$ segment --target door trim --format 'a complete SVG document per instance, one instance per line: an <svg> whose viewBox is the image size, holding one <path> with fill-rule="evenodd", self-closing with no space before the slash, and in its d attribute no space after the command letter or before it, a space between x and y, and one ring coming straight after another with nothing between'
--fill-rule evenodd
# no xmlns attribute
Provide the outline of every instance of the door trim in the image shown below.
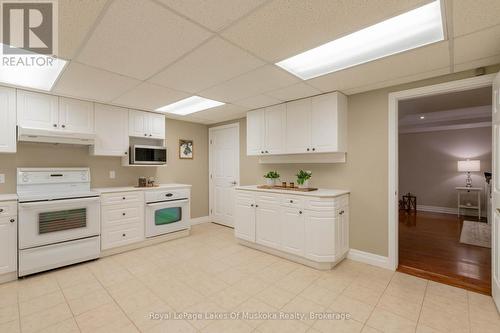
<svg viewBox="0 0 500 333"><path fill-rule="evenodd" d="M236 128L238 133L237 139L237 143L236 147L238 159L238 167L236 181L238 186L240 183L240 164L241 160L240 151L240 123L238 122L209 128L209 168L208 172L209 188L209 215L211 222L221 223L213 220L213 181L211 176L213 171L212 162L214 158L213 155L212 144L212 140L213 132L217 130L225 129Z"/></svg>
<svg viewBox="0 0 500 333"><path fill-rule="evenodd" d="M427 86L396 92L390 93L388 99L388 148L389 152L388 157L388 250L389 265L390 269L397 270L399 260L398 255L398 162L398 102L402 100L433 95L474 89L491 86L497 73L491 74Z"/></svg>

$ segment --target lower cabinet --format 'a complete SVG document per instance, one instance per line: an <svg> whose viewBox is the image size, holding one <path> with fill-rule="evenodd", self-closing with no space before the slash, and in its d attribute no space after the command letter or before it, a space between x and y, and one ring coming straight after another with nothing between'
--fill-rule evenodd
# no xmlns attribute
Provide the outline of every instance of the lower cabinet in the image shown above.
<svg viewBox="0 0 500 333"><path fill-rule="evenodd" d="M139 242L145 239L144 226L144 192L136 191L134 192L125 192L105 194L102 195L101 222L102 222L101 239L101 249L104 250L110 249Z"/></svg>
<svg viewBox="0 0 500 333"><path fill-rule="evenodd" d="M0 275L8 273L12 273L17 271L17 202L13 201L14 202L0 202Z"/></svg>
<svg viewBox="0 0 500 333"><path fill-rule="evenodd" d="M348 195L334 198L325 198L298 196L291 197L283 194L263 193L241 190L237 190L235 213L235 236L238 238L320 263L335 263L344 258L349 249Z"/></svg>

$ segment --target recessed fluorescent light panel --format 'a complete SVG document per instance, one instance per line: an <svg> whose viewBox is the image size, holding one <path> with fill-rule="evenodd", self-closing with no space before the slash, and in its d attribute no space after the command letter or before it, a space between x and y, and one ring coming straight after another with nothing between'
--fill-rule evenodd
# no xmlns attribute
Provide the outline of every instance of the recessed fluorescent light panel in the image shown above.
<svg viewBox="0 0 500 333"><path fill-rule="evenodd" d="M444 36L440 1L437 0L428 4L332 41L277 63L277 65L304 80L309 79L337 71L391 55L443 40Z"/></svg>
<svg viewBox="0 0 500 333"><path fill-rule="evenodd" d="M48 91L50 91L59 76L66 65L67 61L50 56L25 51L25 54L1 54L0 71L0 83ZM5 44L0 44L1 51Z"/></svg>
<svg viewBox="0 0 500 333"><path fill-rule="evenodd" d="M222 105L226 104L225 103L205 98L198 96L192 96L190 97L171 104L159 108L155 110L179 115L186 115L208 109Z"/></svg>

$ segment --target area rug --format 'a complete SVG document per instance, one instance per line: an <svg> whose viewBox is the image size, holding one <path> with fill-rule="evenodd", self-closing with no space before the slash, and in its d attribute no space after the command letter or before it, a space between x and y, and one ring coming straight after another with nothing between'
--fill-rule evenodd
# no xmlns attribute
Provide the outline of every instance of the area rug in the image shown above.
<svg viewBox="0 0 500 333"><path fill-rule="evenodd" d="M461 233L460 240L461 243L478 246L482 247L491 248L491 226L487 223L468 221L464 221Z"/></svg>

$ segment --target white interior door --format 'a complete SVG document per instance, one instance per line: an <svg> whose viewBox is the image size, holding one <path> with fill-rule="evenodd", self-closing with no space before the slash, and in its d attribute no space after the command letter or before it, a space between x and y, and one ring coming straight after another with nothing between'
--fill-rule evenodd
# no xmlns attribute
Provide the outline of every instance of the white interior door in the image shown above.
<svg viewBox="0 0 500 333"><path fill-rule="evenodd" d="M210 128L209 132L210 148L210 180L210 214L212 221L218 223L229 226L234 226L234 214L235 186L239 185L239 123Z"/></svg>
<svg viewBox="0 0 500 333"><path fill-rule="evenodd" d="M492 229L492 295L497 307L500 312L500 74L497 74L493 84L493 185L493 191L492 206L493 210Z"/></svg>

